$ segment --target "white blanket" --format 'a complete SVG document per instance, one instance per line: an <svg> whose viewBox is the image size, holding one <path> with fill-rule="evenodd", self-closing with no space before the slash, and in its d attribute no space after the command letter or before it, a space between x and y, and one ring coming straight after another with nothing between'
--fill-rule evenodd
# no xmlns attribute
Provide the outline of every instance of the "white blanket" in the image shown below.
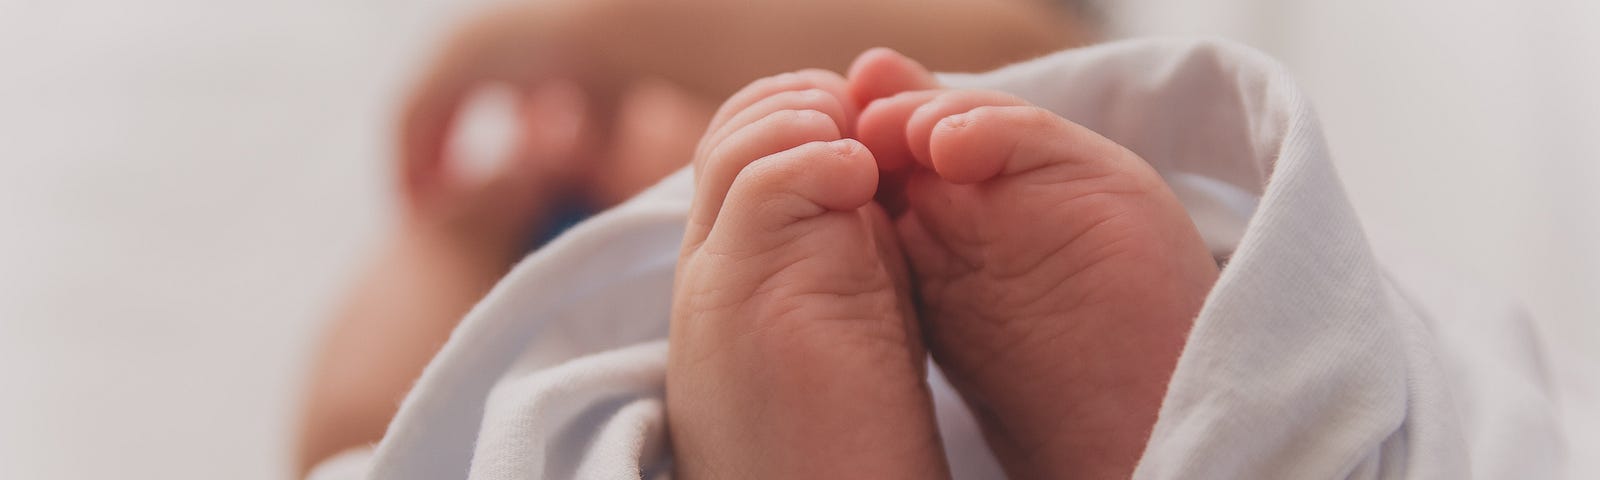
<svg viewBox="0 0 1600 480"><path fill-rule="evenodd" d="M1138 40L1072 50L986 74L942 76L949 86L1007 90L1100 132L1146 158L1174 186L1225 269L1196 321L1136 476L1140 478L1557 478L1562 472L1564 443L1540 347L1516 306L1379 251L1363 234L1337 178L1313 112L1276 63L1246 48L1214 41ZM325 463L313 478L434 479L626 478L665 477L670 469L662 396L672 274L692 186L683 171L627 203L585 222L523 261L466 317L407 398L376 450L352 452ZM956 478L1003 478L963 405L936 372L930 380L947 453Z"/></svg>

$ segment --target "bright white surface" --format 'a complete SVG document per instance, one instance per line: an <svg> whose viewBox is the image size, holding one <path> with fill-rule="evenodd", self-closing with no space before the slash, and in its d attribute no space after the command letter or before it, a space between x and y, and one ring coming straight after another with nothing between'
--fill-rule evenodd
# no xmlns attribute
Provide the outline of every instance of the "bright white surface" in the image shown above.
<svg viewBox="0 0 1600 480"><path fill-rule="evenodd" d="M1600 2L1581 0L1498 1L1494 0L1352 0L1336 2L1305 0L1109 0L1119 35L1202 34L1226 36L1260 48L1286 63L1319 110L1340 173L1370 237L1394 254L1432 263L1476 283L1510 293L1531 312L1552 355L1554 375L1567 387L1566 420L1572 437L1573 478L1595 478L1600 469L1600 349L1600 52Z"/></svg>
<svg viewBox="0 0 1600 480"><path fill-rule="evenodd" d="M294 403L316 322L387 218L387 137L392 99L435 32L464 6L429 6L430 1L0 0L0 478L284 479ZM1125 25L1127 32L1217 32L1283 56L1325 116L1331 142L1364 221L1379 235L1516 293L1540 316L1548 338L1600 353L1600 143L1600 29L1600 3L1581 1L1204 1L1128 0L1144 20Z"/></svg>
<svg viewBox="0 0 1600 480"><path fill-rule="evenodd" d="M1600 53L1600 3L1576 0L1509 2L1490 0L1354 1L1206 0L1198 1L1132 0L1118 3L1121 34L1209 34L1230 37L1266 51L1287 64L1318 107L1345 182L1372 235L1382 242L1400 244L1516 293L1553 336L1599 346L1600 342L1600 247Z"/></svg>
<svg viewBox="0 0 1600 480"><path fill-rule="evenodd" d="M0 1L0 186L0 479L128 478L287 479L292 414L317 323L388 217L388 115L411 58L426 41L427 27L449 18L413 2L336 1Z"/></svg>

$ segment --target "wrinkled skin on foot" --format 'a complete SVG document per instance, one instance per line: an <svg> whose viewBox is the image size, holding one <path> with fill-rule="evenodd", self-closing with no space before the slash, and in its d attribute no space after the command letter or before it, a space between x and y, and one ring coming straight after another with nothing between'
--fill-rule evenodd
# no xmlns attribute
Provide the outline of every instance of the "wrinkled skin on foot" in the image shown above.
<svg viewBox="0 0 1600 480"><path fill-rule="evenodd" d="M715 117L695 156L696 191L675 281L666 397L677 478L947 478L925 379L925 355L912 313L903 256L885 212L872 201L879 180L875 159L858 141L848 139L856 114L843 78L830 72L806 71L759 80L730 98Z"/></svg>
<svg viewBox="0 0 1600 480"><path fill-rule="evenodd" d="M890 51L878 50L862 55L851 72L851 90L859 104L865 104L857 134L885 170L884 204L896 205L896 228L909 259L922 324L931 353L979 419L991 447L1012 478L1127 478L1138 462L1190 326L1218 272L1193 223L1157 173L1137 155L1087 129L1012 96L990 91L942 90L919 65Z"/></svg>

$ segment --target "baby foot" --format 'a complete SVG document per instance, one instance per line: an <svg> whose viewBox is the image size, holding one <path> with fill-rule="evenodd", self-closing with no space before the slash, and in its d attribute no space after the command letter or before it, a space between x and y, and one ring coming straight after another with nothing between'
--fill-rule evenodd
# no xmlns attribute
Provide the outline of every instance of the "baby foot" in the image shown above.
<svg viewBox="0 0 1600 480"><path fill-rule="evenodd" d="M859 136L887 170L909 169L903 188L906 211L895 220L918 288L919 309L931 353L980 420L992 449L1013 478L1128 478L1139 459L1191 324L1218 272L1191 220L1156 172L1135 154L1085 128L1012 96L989 91L913 90L873 101L860 116ZM877 51L864 55L852 72L853 92L891 93L884 83L927 89L935 84L921 67L891 52Z"/></svg>
<svg viewBox="0 0 1600 480"><path fill-rule="evenodd" d="M760 80L731 97L715 117L695 159L696 189L675 282L666 398L678 478L947 478L924 375L925 357L910 310L905 268L886 214L871 201L879 178L874 157L857 141L844 138L856 113L843 99L845 79L829 72L807 71Z"/></svg>

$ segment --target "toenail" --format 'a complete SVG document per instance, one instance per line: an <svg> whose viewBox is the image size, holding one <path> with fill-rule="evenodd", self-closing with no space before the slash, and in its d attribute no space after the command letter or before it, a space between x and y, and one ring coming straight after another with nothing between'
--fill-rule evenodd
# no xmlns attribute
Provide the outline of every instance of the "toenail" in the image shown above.
<svg viewBox="0 0 1600 480"><path fill-rule="evenodd" d="M842 139L828 142L829 146L838 154L841 156L848 156L853 154L857 149L860 144L856 141L852 139Z"/></svg>
<svg viewBox="0 0 1600 480"><path fill-rule="evenodd" d="M793 110L787 110L792 116L793 122L800 123L822 120L820 117L826 116L823 113L815 110L805 109L797 109Z"/></svg>
<svg viewBox="0 0 1600 480"><path fill-rule="evenodd" d="M825 69L813 68L806 68L795 72L797 75L802 73L807 74L821 75L825 75L834 74L834 72Z"/></svg>
<svg viewBox="0 0 1600 480"><path fill-rule="evenodd" d="M950 115L941 120L938 126L944 129L960 129L972 124L972 119L970 113L962 113L960 114Z"/></svg>

